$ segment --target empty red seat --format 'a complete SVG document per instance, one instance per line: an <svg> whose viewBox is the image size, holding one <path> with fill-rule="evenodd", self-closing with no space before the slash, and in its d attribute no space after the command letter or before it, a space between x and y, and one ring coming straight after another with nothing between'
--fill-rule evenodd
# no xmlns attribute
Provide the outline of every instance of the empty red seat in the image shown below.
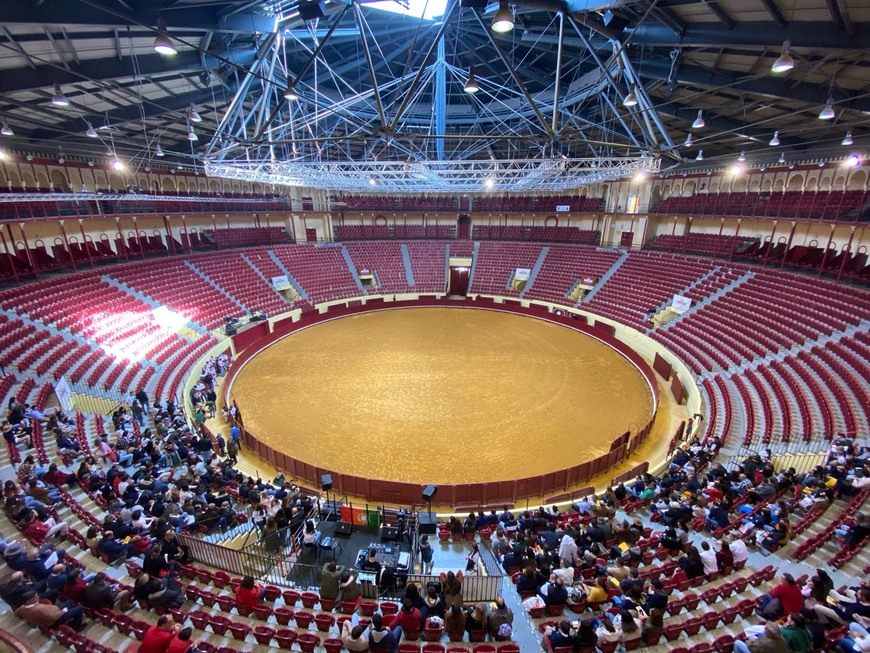
<svg viewBox="0 0 870 653"><path fill-rule="evenodd" d="M290 620L294 618L295 613L292 609L284 607L279 607L274 610L274 615L277 623L284 626L288 625Z"/></svg>
<svg viewBox="0 0 870 653"><path fill-rule="evenodd" d="M220 635L224 635L232 623L230 619L221 615L213 615L208 618L208 623L214 633Z"/></svg>
<svg viewBox="0 0 870 653"><path fill-rule="evenodd" d="M293 607L300 598L300 592L293 590L284 590L282 593L282 597L286 606Z"/></svg>
<svg viewBox="0 0 870 653"><path fill-rule="evenodd" d="M380 603L381 611L384 616L396 614L399 607L397 603L388 601L384 601Z"/></svg>
<svg viewBox="0 0 870 653"><path fill-rule="evenodd" d="M317 630L324 632L328 632L332 626L335 622L335 619L332 615L323 613L319 613L313 618L316 624ZM298 622L298 614L297 616L297 624Z"/></svg>
<svg viewBox="0 0 870 653"><path fill-rule="evenodd" d="M262 621L266 621L272 613L272 607L268 605L259 604L253 607L253 611L257 619Z"/></svg>
<svg viewBox="0 0 870 653"><path fill-rule="evenodd" d="M303 592L301 595L301 600L304 607L308 609L311 609L318 603L320 598L319 595L313 592Z"/></svg>
<svg viewBox="0 0 870 653"><path fill-rule="evenodd" d="M693 617L683 622L682 626L687 635L692 636L697 635L700 629L703 624L703 617Z"/></svg>
<svg viewBox="0 0 870 653"><path fill-rule="evenodd" d="M204 630L206 625L208 622L211 615L207 612L201 610L197 610L189 613L189 618L192 624L196 629L200 630Z"/></svg>
<svg viewBox="0 0 870 653"><path fill-rule="evenodd" d="M279 596L281 596L281 588L271 585L266 585L265 589L265 593L264 597L267 602L272 602L276 601Z"/></svg>
<svg viewBox="0 0 870 653"><path fill-rule="evenodd" d="M681 636L682 628L682 624L668 624L664 626L662 633L669 642L675 641Z"/></svg>
<svg viewBox="0 0 870 653"><path fill-rule="evenodd" d="M295 613L295 617L296 623L299 628L308 628L315 616L312 613L303 611L299 611Z"/></svg>
<svg viewBox="0 0 870 653"><path fill-rule="evenodd" d="M235 622L230 624L229 629L235 639L240 640L244 640L251 631L251 627L247 624Z"/></svg>
<svg viewBox="0 0 870 653"><path fill-rule="evenodd" d="M732 653L734 641L734 637L729 634L725 634L714 640L712 645L717 653Z"/></svg>
<svg viewBox="0 0 870 653"><path fill-rule="evenodd" d="M312 633L302 633L297 636L296 642L304 653L314 653L315 649L320 645L321 641L320 637Z"/></svg>
<svg viewBox="0 0 870 653"><path fill-rule="evenodd" d="M269 645L276 632L275 630L267 626L256 626L253 631L254 637L259 644L264 645Z"/></svg>
<svg viewBox="0 0 870 653"><path fill-rule="evenodd" d="M213 582L216 587L220 589L225 588L229 584L231 577L227 572L223 571L215 571L213 575Z"/></svg>
<svg viewBox="0 0 870 653"><path fill-rule="evenodd" d="M399 644L398 651L400 653L420 653L421 649L420 644L413 643L409 642L403 642Z"/></svg>
<svg viewBox="0 0 870 653"><path fill-rule="evenodd" d="M491 644L476 644L472 649L472 653L496 653L496 647Z"/></svg>
<svg viewBox="0 0 870 653"><path fill-rule="evenodd" d="M296 631L292 629L288 629L278 629L275 633L274 637L281 649L290 650L297 639L298 635Z"/></svg>
<svg viewBox="0 0 870 653"><path fill-rule="evenodd" d="M323 642L323 646L328 653L339 653L342 649L343 645L341 640L336 638L328 638Z"/></svg>
<svg viewBox="0 0 870 653"><path fill-rule="evenodd" d="M422 653L445 653L445 645L438 643L425 643L422 648Z"/></svg>

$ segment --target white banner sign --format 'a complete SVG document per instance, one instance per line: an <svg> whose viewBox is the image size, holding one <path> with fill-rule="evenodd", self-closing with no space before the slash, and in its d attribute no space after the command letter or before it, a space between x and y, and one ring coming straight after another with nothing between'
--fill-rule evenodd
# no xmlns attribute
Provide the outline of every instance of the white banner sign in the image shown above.
<svg viewBox="0 0 870 653"><path fill-rule="evenodd" d="M556 212L570 212L570 205L556 205Z"/></svg>
<svg viewBox="0 0 870 653"><path fill-rule="evenodd" d="M61 377L57 382L54 389L59 402L64 411L69 412L73 411L72 391L65 377Z"/></svg>
<svg viewBox="0 0 870 653"><path fill-rule="evenodd" d="M289 279L285 274L280 276L272 277L271 281L273 285L276 289L280 289L287 288L291 286Z"/></svg>
<svg viewBox="0 0 870 653"><path fill-rule="evenodd" d="M681 314L687 311L691 307L692 299L683 295L675 294L672 303L672 309L676 312Z"/></svg>
<svg viewBox="0 0 870 653"><path fill-rule="evenodd" d="M515 274L514 279L519 281L526 280L530 279L531 270L524 268L517 268Z"/></svg>

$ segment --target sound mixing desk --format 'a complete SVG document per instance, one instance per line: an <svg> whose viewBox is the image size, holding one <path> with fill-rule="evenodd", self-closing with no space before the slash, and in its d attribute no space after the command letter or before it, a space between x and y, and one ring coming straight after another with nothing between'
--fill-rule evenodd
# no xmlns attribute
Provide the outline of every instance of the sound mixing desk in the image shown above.
<svg viewBox="0 0 870 653"><path fill-rule="evenodd" d="M396 573L408 573L410 569L411 559L410 553L406 551L401 551L399 547L395 545L385 544L371 544L368 548L360 549L354 566L358 569L362 569L364 564L368 558L370 550L375 550L376 554L376 559L384 568L393 570Z"/></svg>

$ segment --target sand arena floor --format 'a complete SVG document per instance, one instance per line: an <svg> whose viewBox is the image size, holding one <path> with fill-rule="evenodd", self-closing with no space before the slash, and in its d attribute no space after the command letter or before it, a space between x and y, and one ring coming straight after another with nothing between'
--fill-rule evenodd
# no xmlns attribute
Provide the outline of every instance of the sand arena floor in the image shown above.
<svg viewBox="0 0 870 653"><path fill-rule="evenodd" d="M603 343L570 329L527 317L493 311L443 308L415 308L368 313L319 324L282 339L251 359L236 376L232 389L250 431L265 443L298 459L333 471L389 480L448 484L513 479L562 469L607 452L612 440L631 426L647 422L654 404L646 382L633 365Z"/></svg>

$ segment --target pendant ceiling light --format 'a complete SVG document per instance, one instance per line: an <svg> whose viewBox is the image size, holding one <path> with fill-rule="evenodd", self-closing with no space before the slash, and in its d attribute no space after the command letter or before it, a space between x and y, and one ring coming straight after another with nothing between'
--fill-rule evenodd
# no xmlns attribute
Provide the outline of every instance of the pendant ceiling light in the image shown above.
<svg viewBox="0 0 870 653"><path fill-rule="evenodd" d="M465 92L473 94L479 91L479 86L476 80L474 72L474 67L472 66L469 70L469 75L467 81L465 82L464 89Z"/></svg>
<svg viewBox="0 0 870 653"><path fill-rule="evenodd" d="M771 67L771 71L775 73L784 73L790 71L795 65L794 60L790 54L790 41L785 41L780 55Z"/></svg>
<svg viewBox="0 0 870 653"><path fill-rule="evenodd" d="M696 118L692 124L692 129L700 129L705 126L705 122L703 116L703 110L699 110Z"/></svg>
<svg viewBox="0 0 870 653"><path fill-rule="evenodd" d="M833 101L831 97L829 97L826 104L823 109L819 112L818 118L822 120L830 120L836 117L836 112L833 106Z"/></svg>
<svg viewBox="0 0 870 653"><path fill-rule="evenodd" d="M769 141L769 145L775 147L780 145L779 132L775 131L773 136L771 140Z"/></svg>
<svg viewBox="0 0 870 653"><path fill-rule="evenodd" d="M153 49L160 54L166 56L173 56L177 54L177 50L174 45L171 39L166 32L167 28L164 19L157 19L157 29L159 33L155 38L153 44Z"/></svg>
<svg viewBox="0 0 870 653"><path fill-rule="evenodd" d="M513 15L506 2L501 2L498 10L494 16L491 27L494 32L500 33L504 33L512 31L515 25Z"/></svg>

